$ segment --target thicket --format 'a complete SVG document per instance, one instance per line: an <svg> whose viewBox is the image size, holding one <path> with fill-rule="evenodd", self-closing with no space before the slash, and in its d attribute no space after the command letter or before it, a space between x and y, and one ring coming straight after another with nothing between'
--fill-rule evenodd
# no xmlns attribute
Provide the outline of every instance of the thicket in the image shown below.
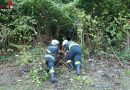
<svg viewBox="0 0 130 90"><path fill-rule="evenodd" d="M49 39L55 38L59 39L61 42L64 37L70 36L77 41L81 41L80 42L84 48L89 48L89 53L99 52L102 51L106 52L110 49L109 47L113 46L117 50L121 50L128 44L129 34L129 16L130 18L129 11L129 1L115 0L91 0L93 1L85 0L14 0L13 5L14 3L14 6L13 11L9 12L6 10L0 10L0 45L2 49L8 49L13 47L17 45L29 44L32 42L37 41L45 43L48 43L45 41ZM84 47L84 43L86 47Z"/></svg>

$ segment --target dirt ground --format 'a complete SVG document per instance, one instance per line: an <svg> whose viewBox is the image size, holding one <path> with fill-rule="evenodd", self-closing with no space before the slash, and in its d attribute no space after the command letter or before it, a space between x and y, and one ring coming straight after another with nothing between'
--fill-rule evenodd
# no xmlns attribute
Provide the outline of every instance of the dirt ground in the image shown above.
<svg viewBox="0 0 130 90"><path fill-rule="evenodd" d="M52 84L48 81L50 80L45 81L42 85L38 86L37 86L31 82L31 80L24 69L27 69L27 67L21 67L16 65L15 62L9 62L1 63L0 66L0 90L130 90L130 62L123 62L123 66L120 66L118 62L115 62L115 60L97 60L93 58L94 59L90 59L86 60L85 64L83 64L82 69L82 74L79 76L77 76L73 70L71 71L66 71L62 74L57 74L58 83Z"/></svg>

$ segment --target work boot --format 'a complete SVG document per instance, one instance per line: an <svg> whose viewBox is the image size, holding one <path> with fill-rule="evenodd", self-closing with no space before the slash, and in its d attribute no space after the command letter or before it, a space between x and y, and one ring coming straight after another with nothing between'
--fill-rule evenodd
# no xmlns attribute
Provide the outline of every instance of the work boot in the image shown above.
<svg viewBox="0 0 130 90"><path fill-rule="evenodd" d="M80 64L76 65L76 71L77 75L80 75Z"/></svg>
<svg viewBox="0 0 130 90"><path fill-rule="evenodd" d="M56 77L55 79L54 73L50 73L50 82L54 84L55 83L57 82Z"/></svg>
<svg viewBox="0 0 130 90"><path fill-rule="evenodd" d="M54 67L51 67L49 72L50 74L50 82L53 83L57 82L57 81L54 74Z"/></svg>

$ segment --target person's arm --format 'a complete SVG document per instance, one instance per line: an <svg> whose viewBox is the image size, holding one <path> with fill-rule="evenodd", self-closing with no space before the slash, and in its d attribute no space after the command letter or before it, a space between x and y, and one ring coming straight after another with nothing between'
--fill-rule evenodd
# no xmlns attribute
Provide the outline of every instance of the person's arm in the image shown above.
<svg viewBox="0 0 130 90"><path fill-rule="evenodd" d="M69 50L67 43L65 46L64 44L64 50L66 56L67 54L69 51Z"/></svg>
<svg viewBox="0 0 130 90"><path fill-rule="evenodd" d="M64 50L64 46L62 45L61 52L64 56L65 51Z"/></svg>

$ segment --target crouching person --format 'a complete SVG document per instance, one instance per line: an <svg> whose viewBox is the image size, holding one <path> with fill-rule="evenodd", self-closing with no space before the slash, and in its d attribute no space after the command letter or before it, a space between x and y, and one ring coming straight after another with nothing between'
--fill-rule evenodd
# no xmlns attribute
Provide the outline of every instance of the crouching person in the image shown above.
<svg viewBox="0 0 130 90"><path fill-rule="evenodd" d="M52 40L49 46L47 47L46 52L44 58L46 59L46 63L49 69L50 77L50 82L53 83L57 82L57 81L54 74L55 70L54 72L54 66L56 59L57 56L58 58L59 47L58 49L59 41L57 40Z"/></svg>
<svg viewBox="0 0 130 90"><path fill-rule="evenodd" d="M62 44L64 47L66 52L68 53L66 54L67 56L66 55L67 63L70 68L73 67L76 69L76 72L79 76L80 74L81 69L80 71L81 68L81 64L82 60L81 57L82 51L80 45L75 42L70 40L71 41L68 41L64 40Z"/></svg>

